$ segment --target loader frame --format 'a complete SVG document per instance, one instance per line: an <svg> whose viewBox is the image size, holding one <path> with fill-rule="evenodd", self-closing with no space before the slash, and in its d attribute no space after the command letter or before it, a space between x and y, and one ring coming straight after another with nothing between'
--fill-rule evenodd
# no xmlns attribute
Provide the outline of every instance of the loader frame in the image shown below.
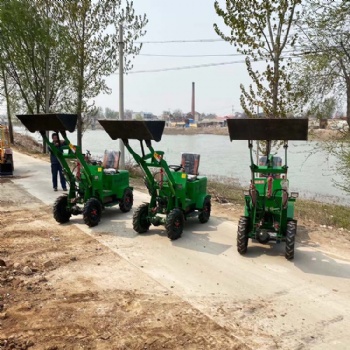
<svg viewBox="0 0 350 350"><path fill-rule="evenodd" d="M177 165L169 165L165 159L163 151L155 150L152 146L152 141L160 142L165 125L165 121L117 121L99 120L100 123L113 140L121 138L126 148L143 172L145 184L150 194L150 202L142 205L135 211L133 219L133 226L135 231L139 233L147 232L151 224L155 226L165 225L167 231L168 237L172 240L178 239L182 234L184 222L188 217L194 216L199 218L199 221L203 223L209 220L211 207L210 200L211 196L207 192L207 178L203 176L197 176L194 180L190 180L188 174L184 172L181 166ZM140 141L141 154L137 153L130 144L129 139L135 139ZM152 169L156 169L156 173L152 173ZM145 145L148 150L147 154L145 151Z"/></svg>
<svg viewBox="0 0 350 350"><path fill-rule="evenodd" d="M287 176L288 170L287 158L288 140L307 140L308 124L308 119L228 119L227 123L231 140L248 140L248 146L250 154L250 161L251 179L249 189L244 191L245 208L244 215L239 219L237 237L237 249L240 254L246 254L249 239L264 244L274 241L277 243L286 242L285 257L289 260L294 259L294 252L295 236L297 232L297 221L294 217L294 208L296 199L299 193L289 191L289 180ZM254 159L253 140L263 141L265 145L265 153L258 165L254 163ZM271 154L271 145L274 140L282 140L285 156L285 162L283 165L281 158Z"/></svg>
<svg viewBox="0 0 350 350"><path fill-rule="evenodd" d="M122 212L126 212L130 211L133 203L133 196L132 192L133 188L129 184L129 172L125 170L119 170L112 174L106 174L101 164L91 163L83 152L80 147L71 143L67 136L67 131L74 132L77 120L77 115L73 114L44 114L40 115L19 115L17 116L28 129L32 132L39 131L43 139L46 143L53 154L60 162L65 178L69 184L69 190L68 194L58 198L54 206L54 217L60 224L69 221L70 215L74 215L83 214L84 222L91 227L97 225L100 220L102 210L107 207L110 207L118 204ZM64 142L64 145L58 148L53 143L47 135L46 131L55 131ZM76 171L72 172L73 164Z"/></svg>

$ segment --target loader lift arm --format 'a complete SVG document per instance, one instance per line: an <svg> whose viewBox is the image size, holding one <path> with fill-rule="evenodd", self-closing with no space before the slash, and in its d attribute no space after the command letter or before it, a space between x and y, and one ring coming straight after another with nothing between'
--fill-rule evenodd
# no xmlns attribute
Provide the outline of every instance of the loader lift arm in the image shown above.
<svg viewBox="0 0 350 350"><path fill-rule="evenodd" d="M67 131L72 132L75 130L77 119L77 115L73 114L42 114L38 115L17 115L17 116L28 130L33 133L35 132L39 132L44 140L48 145L50 150L59 161L61 165L66 178L70 185L69 194L73 195L76 191L75 177L67 161L68 159L77 160L81 164L83 172L86 174L86 179L88 183L88 189L92 187L91 179L90 179L88 166L79 147L72 144L67 136ZM62 146L63 153L55 146L47 136L45 131L53 131L63 138L66 145Z"/></svg>
<svg viewBox="0 0 350 350"><path fill-rule="evenodd" d="M163 159L164 153L163 151L155 151L152 145L152 141L160 142L165 125L165 121L121 121L99 120L99 122L113 140L120 139L122 140L125 146L136 162L141 168L145 175L145 180L149 183L147 187L153 189L155 191L160 188L158 184L151 172L150 168L161 168L165 173L171 194L174 199L174 205L177 206L179 205L178 199L175 188L176 184L175 180L167 162ZM141 156L136 152L130 144L129 139L140 140ZM148 149L150 153L145 153L145 149L144 144Z"/></svg>
<svg viewBox="0 0 350 350"><path fill-rule="evenodd" d="M246 254L249 239L256 240L264 245L272 240L278 243L282 241L286 242L285 257L290 261L294 256L294 242L297 229L297 222L294 218L294 206L298 193L289 191L289 181L287 177L288 168L287 159L288 140L307 141L308 131L308 119L293 118L289 119L276 118L272 119L261 118L255 119L228 119L227 123L230 140L247 140L250 154L250 161L251 181L248 190L244 190L245 204L245 211L239 222L237 234L237 249L240 254ZM261 157L258 164L254 164L253 153L253 140L266 142L266 150L265 155ZM275 140L283 141L285 156L284 166L280 157L271 154L271 143Z"/></svg>

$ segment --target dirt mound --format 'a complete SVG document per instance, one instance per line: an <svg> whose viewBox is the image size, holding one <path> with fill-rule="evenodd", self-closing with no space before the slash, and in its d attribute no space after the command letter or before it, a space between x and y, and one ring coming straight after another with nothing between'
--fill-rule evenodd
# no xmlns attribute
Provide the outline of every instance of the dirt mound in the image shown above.
<svg viewBox="0 0 350 350"><path fill-rule="evenodd" d="M43 146L32 137L29 135L25 135L18 133L14 133L14 146L18 148L20 150L25 152L26 153L41 153L42 151Z"/></svg>
<svg viewBox="0 0 350 350"><path fill-rule="evenodd" d="M214 322L205 315L175 295L93 238L85 234L73 225L58 225L52 218L52 208L44 205L10 182L1 183L6 194L13 193L1 202L0 211L1 224L0 241L0 284L1 288L0 303L0 349L174 349L248 349L232 332ZM29 200L32 206L27 206Z"/></svg>

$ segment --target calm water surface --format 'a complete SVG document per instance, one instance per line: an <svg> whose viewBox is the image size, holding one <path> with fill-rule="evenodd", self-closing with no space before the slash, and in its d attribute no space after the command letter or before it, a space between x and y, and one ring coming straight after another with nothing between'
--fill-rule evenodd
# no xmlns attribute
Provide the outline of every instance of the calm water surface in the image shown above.
<svg viewBox="0 0 350 350"><path fill-rule="evenodd" d="M229 178L244 186L249 184L250 174L250 161L248 145L247 141L230 141L228 136L220 135L163 135L162 140L152 144L154 148L165 152L165 158L169 164L180 164L182 152L200 153L201 157L199 169L200 175L206 175L211 178L219 178L224 181ZM350 205L350 196L334 186L334 181L343 181L333 168L336 161L335 157L330 157L322 150L315 151L316 142L294 142L290 141L288 149L288 158L290 190L299 191L300 197L325 201L331 203ZM119 140L113 142L103 130L89 131L83 135L83 151L90 150L93 156L102 156L105 149L112 149L119 150ZM131 145L139 152L139 142L132 140ZM284 161L284 150L282 146L277 153ZM76 134L67 134L72 142L76 142ZM126 161L132 159L126 149L125 157ZM35 137L40 141L40 135L36 132ZM22 127L16 130L24 132Z"/></svg>

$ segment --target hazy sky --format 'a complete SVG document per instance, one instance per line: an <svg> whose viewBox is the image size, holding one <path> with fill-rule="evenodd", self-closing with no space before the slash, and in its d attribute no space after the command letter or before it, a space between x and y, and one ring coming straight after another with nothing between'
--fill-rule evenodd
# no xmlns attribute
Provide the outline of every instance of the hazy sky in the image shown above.
<svg viewBox="0 0 350 350"><path fill-rule="evenodd" d="M232 114L232 107L236 111L241 109L239 101L240 93L239 87L241 83L248 85L250 80L244 63L164 72L129 74L125 76L124 85L125 96L124 101L125 109L131 109L136 112L151 112L157 115L161 114L166 109L172 111L178 108L188 113L191 109L191 96L192 82L196 83L196 111L221 115ZM214 0L134 0L134 6L138 13L146 13L148 17L147 33L140 41L196 40L201 39L220 39L213 29L213 23L218 23L222 29L226 28L214 9ZM202 57L159 57L141 56L147 54L170 55L228 55L236 54L235 48L225 41L220 42L194 43L144 44L140 55L134 61L133 71L160 69L245 60L243 56ZM107 77L107 82L112 91L112 95L102 95L96 98L96 104L104 108L108 107L118 111L119 101L118 74Z"/></svg>

